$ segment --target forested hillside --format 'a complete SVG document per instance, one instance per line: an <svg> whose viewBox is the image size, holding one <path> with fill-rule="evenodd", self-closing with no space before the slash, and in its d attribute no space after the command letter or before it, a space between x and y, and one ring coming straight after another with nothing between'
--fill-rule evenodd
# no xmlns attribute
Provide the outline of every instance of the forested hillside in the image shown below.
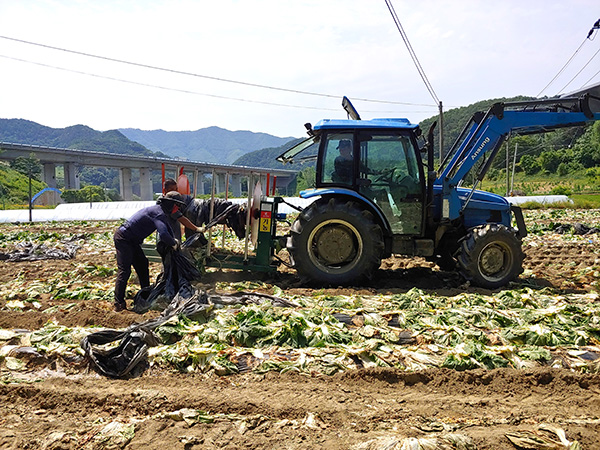
<svg viewBox="0 0 600 450"><path fill-rule="evenodd" d="M562 176L567 173L600 165L600 139L599 132L593 129L599 129L600 124L596 123L585 126L565 128L548 133L522 136L511 136L509 143L509 157L511 165L516 154L517 170L524 170L527 174L532 175L540 171L544 171L548 173L557 173L558 168L562 163L561 170ZM444 113L444 154L446 154L457 138L465 125L476 111L485 111L496 102L505 102L529 100L529 96L486 100L464 107L452 109ZM492 166L495 170L490 171L491 178L506 166L506 144L499 152ZM433 122L440 119L436 116L419 123L425 135ZM437 143L438 135L436 129L435 138ZM436 153L439 148L436 143ZM436 158L440 156L437 152Z"/></svg>
<svg viewBox="0 0 600 450"><path fill-rule="evenodd" d="M494 104L500 102L522 101L533 99L530 97L519 96L511 98L501 98L485 100L464 107L454 108L444 111L444 124L443 128L444 136L444 154L446 154L464 127L475 113L479 111L486 111ZM437 115L424 120L419 124L425 136L434 121L438 121L439 127L439 117ZM438 130L436 127L435 135L436 143L438 138ZM436 151L439 148L436 144Z"/></svg>
<svg viewBox="0 0 600 450"><path fill-rule="evenodd" d="M262 149L281 146L295 138L292 137L278 137L263 133L258 133L247 131L231 131L214 126L194 131L170 131L158 130L146 131L137 129L125 128L119 130L128 138L141 144L154 151L161 151L172 157L206 162L230 164L246 153Z"/></svg>
<svg viewBox="0 0 600 450"><path fill-rule="evenodd" d="M301 170L304 166L300 164L288 164L284 165L275 159L276 157L303 140L304 139L295 139L288 142L281 146L277 147L266 148L248 153L240 157L233 162L233 164L255 167L260 167L281 169L294 170ZM314 167L314 162L312 164Z"/></svg>

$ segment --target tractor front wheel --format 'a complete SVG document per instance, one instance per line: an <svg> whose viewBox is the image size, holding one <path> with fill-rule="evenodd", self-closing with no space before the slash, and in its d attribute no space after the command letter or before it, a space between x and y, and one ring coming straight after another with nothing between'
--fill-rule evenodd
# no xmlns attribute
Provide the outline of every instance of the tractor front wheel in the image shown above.
<svg viewBox="0 0 600 450"><path fill-rule="evenodd" d="M376 224L371 213L361 208L356 202L331 199L327 201L317 201L303 211L292 227L288 248L297 271L301 276L319 284L334 285L347 285L371 277L373 272L379 267L383 251L383 234L380 226Z"/></svg>
<svg viewBox="0 0 600 450"><path fill-rule="evenodd" d="M523 272L522 264L524 257L521 246L521 242L513 231L505 226L498 224L489 224L472 229L463 240L459 249L456 254L460 270L463 276L478 286L493 289L503 286Z"/></svg>

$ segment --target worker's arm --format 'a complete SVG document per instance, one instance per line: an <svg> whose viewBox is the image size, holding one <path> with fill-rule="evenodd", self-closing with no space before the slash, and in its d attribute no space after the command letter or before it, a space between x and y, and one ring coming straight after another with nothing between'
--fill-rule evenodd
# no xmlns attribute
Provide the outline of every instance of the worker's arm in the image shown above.
<svg viewBox="0 0 600 450"><path fill-rule="evenodd" d="M160 240L170 247L174 247L178 245L177 241L173 236L171 227L166 223L163 220L157 219L154 221Z"/></svg>
<svg viewBox="0 0 600 450"><path fill-rule="evenodd" d="M205 231L203 227L198 227L190 221L187 217L183 216L182 216L177 219L179 223L192 230L203 233Z"/></svg>

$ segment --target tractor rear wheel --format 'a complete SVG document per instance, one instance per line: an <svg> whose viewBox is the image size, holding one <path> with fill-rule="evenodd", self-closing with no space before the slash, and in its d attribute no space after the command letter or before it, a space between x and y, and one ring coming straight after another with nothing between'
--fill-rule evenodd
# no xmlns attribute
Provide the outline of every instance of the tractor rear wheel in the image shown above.
<svg viewBox="0 0 600 450"><path fill-rule="evenodd" d="M375 222L373 216L370 212L361 208L356 202L331 199L327 201L317 201L303 211L292 226L288 249L299 275L320 284L335 285L345 285L357 282L365 278L370 278L375 270L379 267L384 248L382 228Z"/></svg>
<svg viewBox="0 0 600 450"><path fill-rule="evenodd" d="M489 224L472 229L463 240L459 249L456 254L460 271L464 277L478 286L493 289L503 286L523 272L522 264L524 257L521 246L521 242L514 232L505 226L498 224Z"/></svg>

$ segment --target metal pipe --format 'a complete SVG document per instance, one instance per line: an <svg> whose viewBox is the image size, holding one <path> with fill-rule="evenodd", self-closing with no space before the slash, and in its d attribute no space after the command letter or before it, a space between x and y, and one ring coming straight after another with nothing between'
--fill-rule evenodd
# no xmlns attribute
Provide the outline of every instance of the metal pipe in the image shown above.
<svg viewBox="0 0 600 450"><path fill-rule="evenodd" d="M244 252L244 261L248 261L249 247L250 228L251 220L251 209L252 191L251 186L253 182L253 174L251 173L248 177L247 185L248 193L247 208L246 225L244 247L245 247Z"/></svg>
<svg viewBox="0 0 600 450"><path fill-rule="evenodd" d="M216 177L215 171L213 168L212 173L211 199L209 219L209 223L212 219L214 214L215 187ZM209 228L208 233L208 239L207 250L206 254L209 258L211 254L212 236L212 228Z"/></svg>
<svg viewBox="0 0 600 450"><path fill-rule="evenodd" d="M227 202L228 198L229 180L229 174L228 171L225 175L225 199ZM225 240L226 224L223 224L222 237L222 248L225 248Z"/></svg>

